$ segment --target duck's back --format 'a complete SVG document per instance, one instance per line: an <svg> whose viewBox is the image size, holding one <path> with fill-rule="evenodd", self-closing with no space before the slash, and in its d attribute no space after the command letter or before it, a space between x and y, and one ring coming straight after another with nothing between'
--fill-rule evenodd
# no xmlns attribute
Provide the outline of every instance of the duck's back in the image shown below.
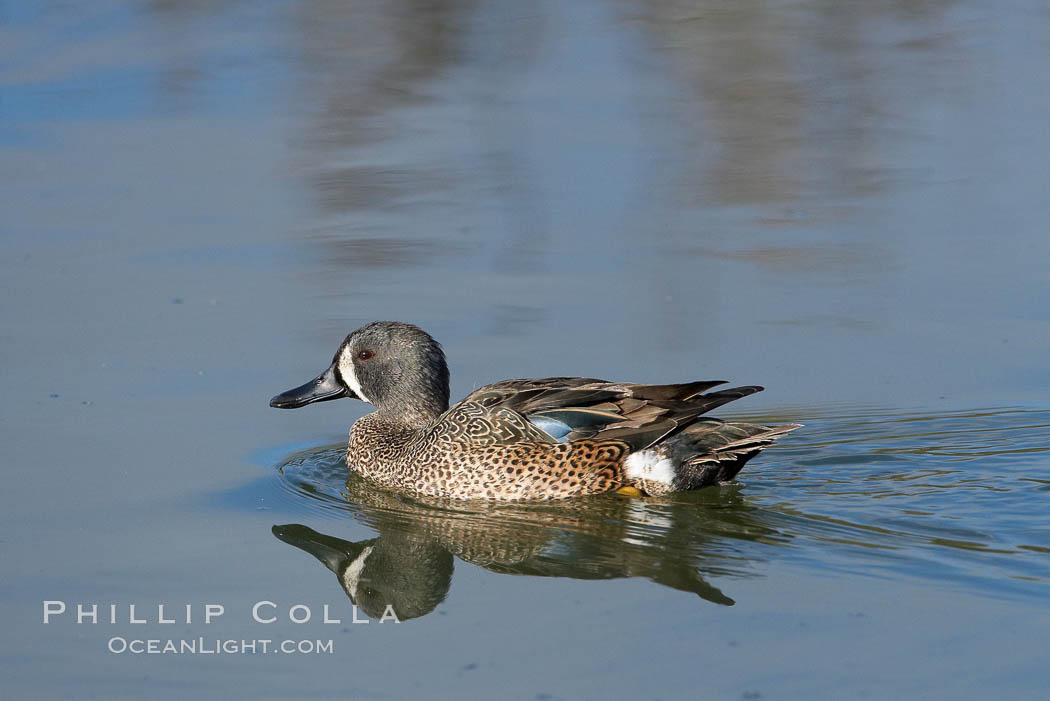
<svg viewBox="0 0 1050 701"><path fill-rule="evenodd" d="M747 460L795 425L771 427L742 423L730 423L700 416L711 409L763 389L754 385L704 393L723 382L707 381L668 385L648 385L608 382L591 378L551 378L507 380L480 388L440 416L431 426L408 435L373 414L358 421L351 434L348 462L352 468L389 485L435 496L513 500L556 498L606 492L631 486L649 495L691 489L732 479Z"/></svg>

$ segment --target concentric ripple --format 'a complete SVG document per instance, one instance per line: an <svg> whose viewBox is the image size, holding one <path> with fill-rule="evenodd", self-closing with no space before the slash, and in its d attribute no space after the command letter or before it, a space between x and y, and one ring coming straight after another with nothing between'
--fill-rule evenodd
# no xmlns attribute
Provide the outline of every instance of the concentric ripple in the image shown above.
<svg viewBox="0 0 1050 701"><path fill-rule="evenodd" d="M630 499L610 495L535 504L499 504L418 499L390 493L346 471L342 444L294 453L277 466L285 488L303 499L304 509L343 513L376 530L391 530L439 540L454 554L506 572L556 575L571 564L569 576L656 576L655 556L664 570L691 570L707 576L754 576L762 572L761 562L777 557L812 568L877 576L931 578L999 596L1046 596L1050 579L1050 409L1009 408L935 413L854 411L813 418L801 412L747 419L802 422L808 425L750 463L737 484L655 499Z"/></svg>

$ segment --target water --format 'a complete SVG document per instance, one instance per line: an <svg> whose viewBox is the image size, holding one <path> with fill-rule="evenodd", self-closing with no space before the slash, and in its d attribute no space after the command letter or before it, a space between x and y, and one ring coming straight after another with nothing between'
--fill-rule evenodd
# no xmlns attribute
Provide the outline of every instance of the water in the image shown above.
<svg viewBox="0 0 1050 701"><path fill-rule="evenodd" d="M820 418L808 427L807 435L778 450L775 467L752 466L739 484L641 501L613 496L539 504L434 503L379 491L345 469L343 445L297 453L280 464L281 483L296 499L313 500L317 516L344 514L378 532L379 542L412 543L404 559L392 553L384 565L413 572L414 548L420 543L495 572L587 579L641 577L729 606L733 600L703 580L704 574L731 580L760 574L752 564L772 559L856 575L925 580L936 586L963 586L995 597L1044 599L1050 575L1050 523L1031 515L1050 505L1050 479L1038 478L1050 450L1044 434L1050 423L1050 411L1014 409L929 415L879 412ZM275 526L275 536L316 555L323 538L303 525ZM448 591L448 578L438 578L444 590L430 599L436 606Z"/></svg>
<svg viewBox="0 0 1050 701"><path fill-rule="evenodd" d="M1050 14L1041 3L907 2L838 6L816 3L512 2L114 2L0 2L0 217L3 395L0 423L8 476L0 496L3 621L0 685L5 698L284 697L401 698L1043 698L1047 685L1050 561L1050 235ZM437 504L384 493L346 474L339 457L347 426L366 409L353 401L276 413L267 398L320 372L347 330L383 318L417 322L445 344L456 397L502 378L572 374L648 382L724 379L769 389L718 410L718 416L806 425L748 464L738 484L648 501L609 496L540 505ZM109 653L111 638L333 641L332 653L188 655ZM76 623L75 604L99 605L100 623ZM63 600L71 611L43 624L45 600ZM224 605L225 614L205 624L205 604ZM388 603L404 622L379 622ZM131 603L148 623L129 623Z"/></svg>

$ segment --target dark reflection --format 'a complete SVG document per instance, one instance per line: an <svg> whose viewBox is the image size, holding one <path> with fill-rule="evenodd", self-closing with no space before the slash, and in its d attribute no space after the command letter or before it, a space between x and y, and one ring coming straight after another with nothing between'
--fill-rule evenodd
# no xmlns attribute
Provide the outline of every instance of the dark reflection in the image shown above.
<svg viewBox="0 0 1050 701"><path fill-rule="evenodd" d="M693 594L715 604L732 605L735 601L705 580L705 575L753 576L748 564L758 559L754 551L742 552L740 546L785 541L731 486L685 494L683 500L641 500L605 495L582 499L530 504L503 504L420 499L385 491L351 474L339 501L323 495L323 483L339 474L338 454L326 458L327 467L311 466L315 473L284 471L297 491L349 510L358 520L379 532L376 538L353 542L297 524L273 526L273 533L281 540L313 555L334 573L352 603L371 617L381 617L389 604L401 621L427 614L445 599L451 584L454 558L503 574L596 579L643 577L662 585Z"/></svg>
<svg viewBox="0 0 1050 701"><path fill-rule="evenodd" d="M343 444L300 452L281 462L279 483L304 510L352 517L345 529L369 527L371 538L356 542L295 525L274 527L277 537L313 555L334 572L352 602L368 615L381 617L387 603L402 620L427 614L442 602L450 589L455 558L499 574L595 579L638 577L727 606L734 600L714 585L760 575L768 559L829 571L886 572L938 581L960 582L1003 596L1045 596L1050 533L1039 516L1046 512L1049 411L1013 408L918 413L856 407L825 416L809 414L805 434L784 442L775 460L758 464L744 475L745 484L680 493L664 499L634 499L608 495L572 500L519 504L425 500L387 492L346 471ZM799 417L789 413L745 417L763 423L791 422Z"/></svg>
<svg viewBox="0 0 1050 701"><path fill-rule="evenodd" d="M416 618L431 612L443 601L449 591L453 569L453 556L435 542L402 533L394 533L357 543L322 534L298 523L272 527L273 534L281 540L311 554L334 573L351 602L371 618L382 618L389 604L400 621Z"/></svg>

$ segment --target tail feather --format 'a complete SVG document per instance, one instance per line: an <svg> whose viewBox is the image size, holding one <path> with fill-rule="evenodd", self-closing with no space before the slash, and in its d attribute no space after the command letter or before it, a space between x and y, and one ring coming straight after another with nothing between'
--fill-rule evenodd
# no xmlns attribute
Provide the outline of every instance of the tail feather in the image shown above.
<svg viewBox="0 0 1050 701"><path fill-rule="evenodd" d="M745 452L729 452L720 454L716 460L710 460L684 463L679 467L674 484L676 491L696 489L703 487L731 482L749 460L758 454L766 446L761 446Z"/></svg>
<svg viewBox="0 0 1050 701"><path fill-rule="evenodd" d="M747 462L777 439L801 426L800 424L786 424L769 427L763 425L734 422L715 424L712 419L691 426L681 433L677 441L672 440L668 448L673 463L678 465L674 485L676 490L692 489L733 480Z"/></svg>
<svg viewBox="0 0 1050 701"><path fill-rule="evenodd" d="M748 461L783 435L802 426L798 423L769 426L738 422L725 422L715 419L701 419L648 450L633 454L640 457L628 462L628 477L635 477L634 484L650 495L696 489L733 480ZM632 470L630 465L641 466L646 462L664 469Z"/></svg>

